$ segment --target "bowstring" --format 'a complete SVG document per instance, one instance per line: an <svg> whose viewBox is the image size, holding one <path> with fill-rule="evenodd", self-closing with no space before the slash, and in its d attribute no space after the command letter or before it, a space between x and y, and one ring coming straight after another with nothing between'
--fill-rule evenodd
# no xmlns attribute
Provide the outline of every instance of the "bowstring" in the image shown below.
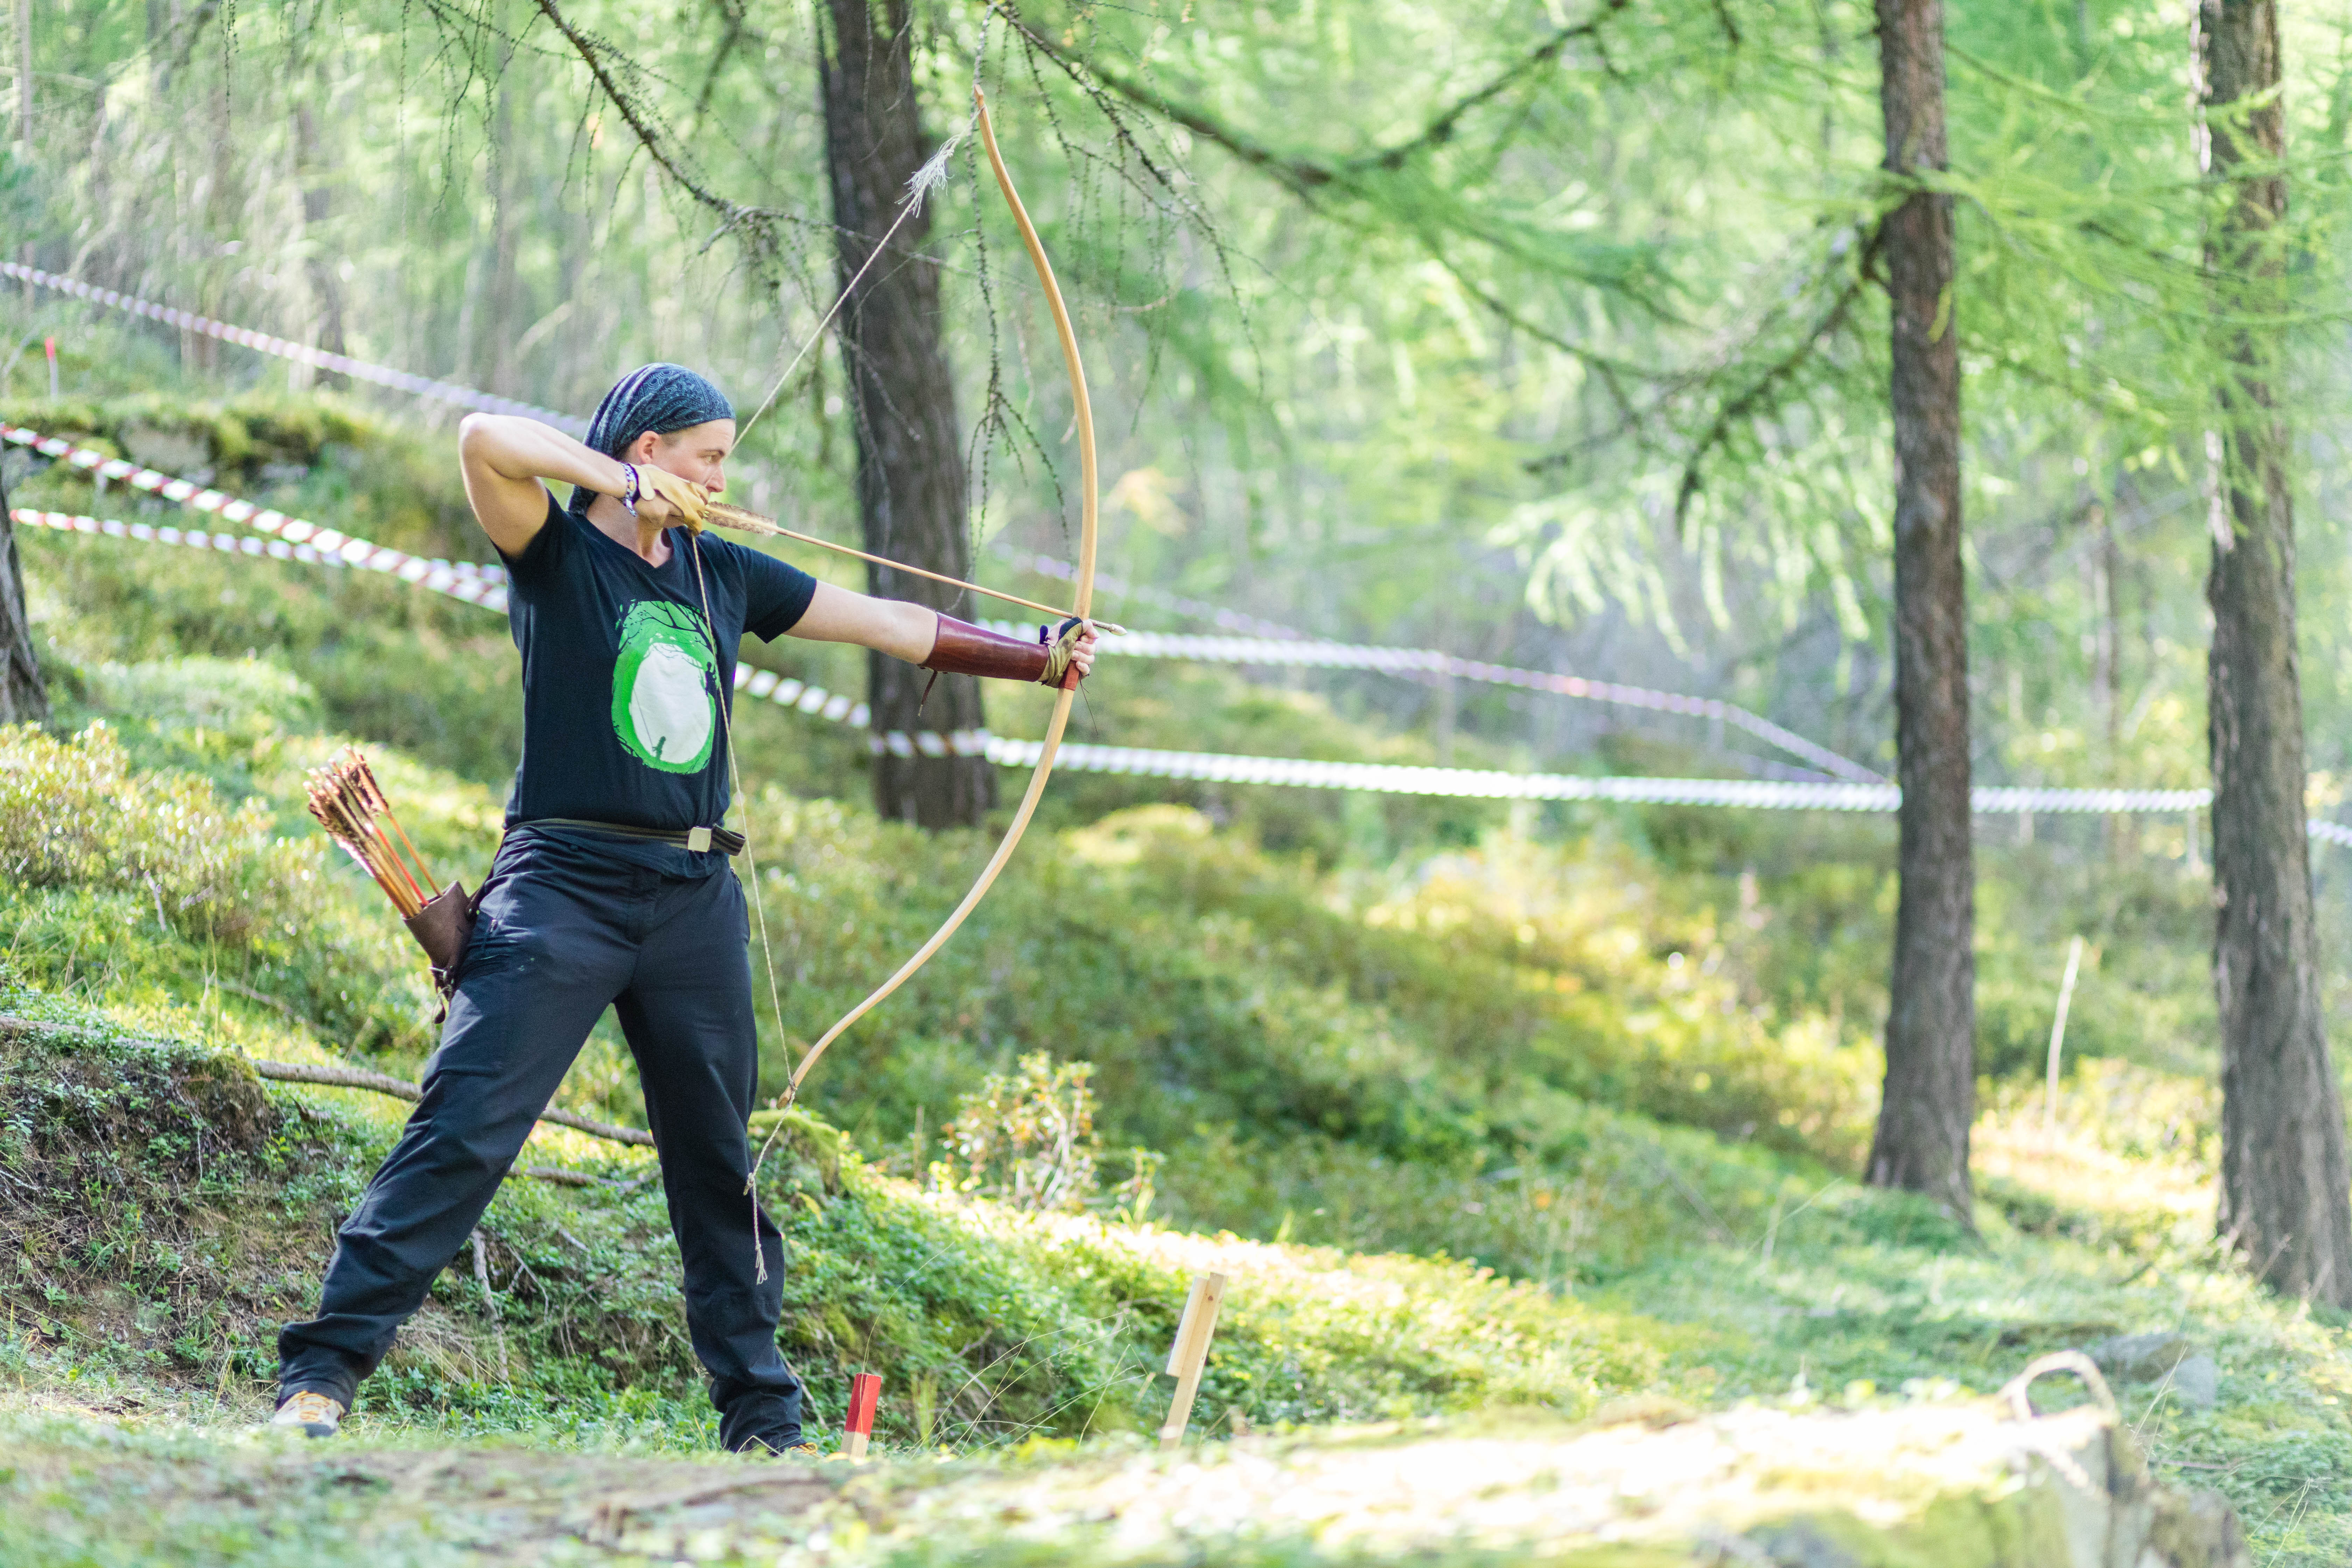
<svg viewBox="0 0 2352 1568"><path fill-rule="evenodd" d="M738 759L732 745L730 709L731 691L719 693L718 706L732 797L742 808L744 851L751 883L753 905L772 1011L782 1041L783 1019L770 938L764 917L764 900L753 843L751 803L743 795ZM700 553L698 531L688 529L688 547L714 658L719 653L719 641ZM764 1285L768 1278L759 1224L760 1211L753 1185L760 1162L755 1160L747 1174L747 1193L751 1194L756 1281ZM756 1058L757 1031L755 1019L753 1034Z"/></svg>

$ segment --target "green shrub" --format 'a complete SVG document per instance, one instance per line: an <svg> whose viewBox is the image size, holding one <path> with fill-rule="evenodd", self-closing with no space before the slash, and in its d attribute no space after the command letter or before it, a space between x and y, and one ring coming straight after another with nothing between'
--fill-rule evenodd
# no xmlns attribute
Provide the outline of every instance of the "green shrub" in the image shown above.
<svg viewBox="0 0 2352 1568"><path fill-rule="evenodd" d="M761 1198L787 1237L782 1341L812 1390L814 1431L836 1427L853 1371L878 1371L898 1391L883 1411L886 1441L987 1444L1157 1426L1169 1389L1157 1376L1192 1274L1213 1267L1234 1279L1197 1416L1205 1428L1237 1410L1252 1424L1430 1414L1507 1400L1573 1412L1655 1370L1647 1352L1609 1348L1604 1316L1553 1294L1445 1261L1352 1258L1011 1210L890 1179L866 1166L839 1132L795 1111L761 1173ZM15 1259L15 1293L48 1303L33 1331L131 1368L216 1383L268 1376L275 1324L309 1310L337 1219L396 1131L396 1117L357 1097L257 1083L236 1058L70 1025L32 1025L0 1037L0 1246ZM360 1404L362 1413L398 1419L495 1423L556 1403L583 1413L656 1404L688 1415L684 1441L709 1440L690 1415L701 1381L688 1347L666 1204L646 1156L562 1134L530 1159L562 1150L585 1186L510 1179L483 1221L481 1275L467 1257L445 1275ZM20 990L0 994L10 1015L55 1012L47 999Z"/></svg>
<svg viewBox="0 0 2352 1568"><path fill-rule="evenodd" d="M989 1074L979 1089L960 1098L954 1119L940 1130L950 1154L943 1165L949 1184L960 1191L976 1192L1021 1212L1080 1211L1097 1191L1101 1142L1095 1130L1095 1099L1087 1080L1093 1070L1090 1062L1055 1062L1043 1051L1024 1055L1013 1074Z"/></svg>
<svg viewBox="0 0 2352 1568"><path fill-rule="evenodd" d="M0 874L30 889L81 885L143 890L153 900L157 924L207 941L241 945L296 912L291 889L314 872L315 856L304 847L268 841L267 811L257 805L224 810L205 781L182 774L135 773L112 732L97 724L61 742L31 725L0 730Z"/></svg>
<svg viewBox="0 0 2352 1568"><path fill-rule="evenodd" d="M1091 1119L1066 1153L1093 1159L1095 1133L1144 1154L1113 1203L1139 1215L1146 1188L1170 1222L1376 1249L1449 1250L1538 1279L1608 1279L1671 1238L1722 1229L1659 1171L1707 1191L1717 1162L1705 1139L1645 1154L1640 1168L1601 1173L1588 1157L1599 1115L1655 1116L1835 1163L1854 1159L1869 1122L1872 1053L1820 1014L1784 1017L1754 989L1756 936L1744 910L1727 920L1607 841L1565 850L1509 838L1423 862L1412 876L1321 875L1304 858L1274 856L1191 810L1163 805L1032 839L964 930L874 1017L844 1038L808 1088L809 1104L917 1174L951 1137L989 1121L942 1114L999 1077L998 1112L1011 1114L1032 1089ZM70 888L16 883L24 975L167 1007L226 991L282 1008L318 1046L411 1070L431 1043L419 963L376 891L331 856L299 806L301 774L337 746L307 688L264 662L196 660L95 668L87 683L130 742L84 763L83 793L183 801L228 889L173 925L171 942L108 945L146 888L120 869L134 858L94 849ZM810 1040L929 934L991 843L986 834L924 835L827 802L793 801L771 789L751 804L763 915L755 968L773 951L782 1016L757 984L770 1092L782 1089L793 1042ZM439 877L478 879L501 816L489 792L381 748L374 760L410 833ZM959 1159L957 1176L1011 1195L1090 1186L1071 1159L1007 1143L1004 1114ZM575 1067L565 1102L630 1121L643 1115L625 1047L603 1028ZM1763 1190L1731 1162L1715 1205L1735 1210ZM132 755L215 780L132 767Z"/></svg>
<svg viewBox="0 0 2352 1568"><path fill-rule="evenodd" d="M15 922L10 965L19 977L58 987L96 984L118 1005L194 999L224 988L301 1017L348 1051L413 1050L422 1043L425 992L413 946L373 890L356 897L352 876L330 866L322 836L276 837L270 802L256 797L228 807L207 780L189 773L137 770L110 728L98 723L64 741L28 725L0 730L0 903Z"/></svg>

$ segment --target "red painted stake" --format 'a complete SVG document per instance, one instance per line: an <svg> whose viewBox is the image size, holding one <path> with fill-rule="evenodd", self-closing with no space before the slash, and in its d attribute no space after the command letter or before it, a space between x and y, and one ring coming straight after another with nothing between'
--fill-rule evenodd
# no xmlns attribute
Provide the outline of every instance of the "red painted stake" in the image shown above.
<svg viewBox="0 0 2352 1568"><path fill-rule="evenodd" d="M877 1374L857 1373L853 1376L846 1422L846 1453L853 1460L865 1458L877 1409L881 1381Z"/></svg>

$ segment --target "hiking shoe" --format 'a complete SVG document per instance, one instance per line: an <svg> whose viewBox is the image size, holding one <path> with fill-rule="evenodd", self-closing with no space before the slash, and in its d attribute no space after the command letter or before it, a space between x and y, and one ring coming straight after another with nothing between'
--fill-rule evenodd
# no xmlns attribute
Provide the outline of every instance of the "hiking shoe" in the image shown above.
<svg viewBox="0 0 2352 1568"><path fill-rule="evenodd" d="M268 1426L299 1428L313 1438L326 1438L335 1435L345 1409L341 1404L324 1394L305 1389L290 1394L279 1405Z"/></svg>

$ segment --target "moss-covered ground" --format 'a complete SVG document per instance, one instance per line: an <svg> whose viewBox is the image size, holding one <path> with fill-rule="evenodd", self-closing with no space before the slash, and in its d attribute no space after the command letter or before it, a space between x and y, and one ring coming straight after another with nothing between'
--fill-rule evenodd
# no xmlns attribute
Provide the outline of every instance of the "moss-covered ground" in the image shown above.
<svg viewBox="0 0 2352 1568"><path fill-rule="evenodd" d="M853 1371L885 1376L880 1448L897 1465L1051 1465L1143 1443L1169 1398L1160 1365L1191 1275L1213 1266L1234 1279L1194 1422L1199 1440L1370 1422L1578 1421L1617 1400L1875 1408L1994 1389L2038 1352L2168 1330L2218 1369L2214 1403L2163 1380L2118 1389L2161 1474L2216 1485L2239 1507L2266 1563L2323 1564L2352 1555L2352 1438L2345 1321L2266 1296L2216 1246L2204 884L2151 837L2126 856L2058 836L1985 859L1985 1072L1974 1226L1852 1178L1872 1117L1890 871L1879 827L1681 813L1354 805L1235 791L1149 802L1134 782L1078 780L954 944L826 1062L761 1180L793 1247L784 1337L829 1447ZM395 1100L257 1079L250 1061L338 1062L413 1076L433 1039L421 966L376 893L328 854L298 805L301 771L360 739L436 870L478 879L497 837L499 773L512 754L511 653L494 617L366 575L132 552L116 541L27 537L24 546L60 722L0 742L0 1561L24 1564L615 1560L585 1519L612 1490L767 1473L720 1456L686 1341L659 1184L640 1151L547 1127L332 1447L262 1438L275 1325L308 1310L334 1226L399 1126ZM985 834L920 836L867 815L852 739L787 714L749 710L742 731L778 1003L758 986L770 1091L800 1047L936 924L988 850ZM460 549L444 479L379 426L262 405L195 409L126 401L18 416L119 445L174 434L256 495L438 554ZM973 1185L940 1123L988 1077L1033 1051L1092 1065L1104 1191L1076 1213L1030 1214ZM1181 675L1099 701L1126 740L1312 754L1416 755L1333 705ZM2032 1084L2066 933L2093 935L2054 1124ZM643 1121L625 1050L600 1030L559 1099L607 1121ZM20 500L121 515L142 503L50 470ZM765 1536L719 1532L678 1552L743 1560Z"/></svg>

